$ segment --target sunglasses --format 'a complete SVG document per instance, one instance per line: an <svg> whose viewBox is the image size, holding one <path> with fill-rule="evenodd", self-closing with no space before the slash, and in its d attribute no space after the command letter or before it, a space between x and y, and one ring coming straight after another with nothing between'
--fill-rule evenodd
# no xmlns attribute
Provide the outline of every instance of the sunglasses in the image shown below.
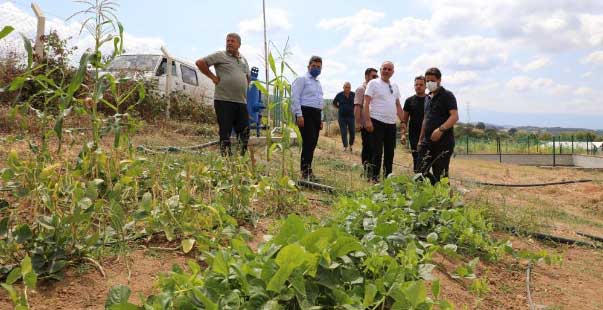
<svg viewBox="0 0 603 310"><path fill-rule="evenodd" d="M378 78L378 75L374 75L369 78L374 79Z"/></svg>
<svg viewBox="0 0 603 310"><path fill-rule="evenodd" d="M391 85L392 84L388 84L389 88L391 94L393 94L393 89Z"/></svg>

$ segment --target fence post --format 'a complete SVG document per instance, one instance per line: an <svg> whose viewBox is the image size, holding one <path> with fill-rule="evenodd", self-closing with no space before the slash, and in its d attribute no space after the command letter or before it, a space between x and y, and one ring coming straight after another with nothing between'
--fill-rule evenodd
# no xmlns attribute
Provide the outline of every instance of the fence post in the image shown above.
<svg viewBox="0 0 603 310"><path fill-rule="evenodd" d="M587 134L586 139L586 147L587 155L588 155L590 154L589 149L589 138Z"/></svg>
<svg viewBox="0 0 603 310"><path fill-rule="evenodd" d="M467 135L466 140L466 154L469 154L469 135Z"/></svg>
<svg viewBox="0 0 603 310"><path fill-rule="evenodd" d="M45 17L42 10L40 8L36 3L31 3L31 7L35 14L37 19L37 29L35 41L34 46L34 50L37 57L38 62L42 62L44 55L44 48L43 39L45 31Z"/></svg>
<svg viewBox="0 0 603 310"><path fill-rule="evenodd" d="M574 154L574 137L572 134L571 139L571 153Z"/></svg>
<svg viewBox="0 0 603 310"><path fill-rule="evenodd" d="M536 140L535 138L536 142L536 152L539 153L540 153L539 146L539 140L537 136L535 136Z"/></svg>
<svg viewBox="0 0 603 310"><path fill-rule="evenodd" d="M559 138L559 153L562 154L563 154L562 144L561 137L560 135Z"/></svg>
<svg viewBox="0 0 603 310"><path fill-rule="evenodd" d="M530 154L530 137L528 134L527 139L527 153Z"/></svg>
<svg viewBox="0 0 603 310"><path fill-rule="evenodd" d="M555 150L557 147L555 144L555 137L553 137L553 167L557 166L556 165L555 158Z"/></svg>
<svg viewBox="0 0 603 310"><path fill-rule="evenodd" d="M173 62L172 58L170 54L164 46L162 46L161 49L162 52L166 58L166 84L165 88L167 103L166 114L166 118L170 120L171 95L171 91L172 69L172 62Z"/></svg>
<svg viewBox="0 0 603 310"><path fill-rule="evenodd" d="M497 141L499 153L499 162L502 163L502 148L500 138L501 137L497 137Z"/></svg>

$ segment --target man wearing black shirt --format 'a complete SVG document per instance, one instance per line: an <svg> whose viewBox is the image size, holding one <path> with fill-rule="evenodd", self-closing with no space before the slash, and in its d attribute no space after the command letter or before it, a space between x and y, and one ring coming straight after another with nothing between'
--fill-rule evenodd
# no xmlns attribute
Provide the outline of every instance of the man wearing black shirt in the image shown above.
<svg viewBox="0 0 603 310"><path fill-rule="evenodd" d="M435 68L430 68L425 72L426 86L430 92L425 103L425 115L421 131L419 149L421 160L420 172L429 178L432 184L439 182L441 177L448 177L450 159L455 146L453 127L459 119L456 99L453 93L441 86L441 73L439 69Z"/></svg>
<svg viewBox="0 0 603 310"><path fill-rule="evenodd" d="M408 133L412 157L413 157L413 169L416 174L418 172L419 164L419 156L417 150L418 143L424 116L425 90L425 77L419 76L414 79L414 89L416 94L406 99L403 109L403 117L401 125L401 143L406 144L406 139L407 123L408 125Z"/></svg>
<svg viewBox="0 0 603 310"><path fill-rule="evenodd" d="M343 86L343 91L337 94L333 101L333 105L338 109L338 120L344 151L352 151L352 147L355 139L355 128L354 103L355 93L351 91L351 84L347 82ZM348 132L349 134L349 142L348 139Z"/></svg>

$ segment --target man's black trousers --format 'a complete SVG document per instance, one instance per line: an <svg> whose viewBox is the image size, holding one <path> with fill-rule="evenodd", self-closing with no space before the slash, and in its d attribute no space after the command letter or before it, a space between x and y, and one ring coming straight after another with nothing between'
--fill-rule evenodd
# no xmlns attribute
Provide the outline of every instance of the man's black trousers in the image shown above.
<svg viewBox="0 0 603 310"><path fill-rule="evenodd" d="M222 156L228 156L232 155L230 138L233 128L239 141L240 152L241 156L245 154L247 147L250 133L249 128L249 118L246 104L235 102L218 100L214 100L214 108L216 113L219 129L220 145L220 149Z"/></svg>
<svg viewBox="0 0 603 310"><path fill-rule="evenodd" d="M370 118L373 126L373 131L370 135L372 156L371 165L369 172L369 178L375 181L379 181L381 170L383 164L384 174L385 177L392 173L393 160L396 141L396 124L389 124Z"/></svg>
<svg viewBox="0 0 603 310"><path fill-rule="evenodd" d="M302 138L302 148L300 164L301 173L303 177L309 177L312 173L312 164L315 148L316 148L319 136L321 121L321 110L316 108L301 106L302 114L304 121L304 127L299 127Z"/></svg>

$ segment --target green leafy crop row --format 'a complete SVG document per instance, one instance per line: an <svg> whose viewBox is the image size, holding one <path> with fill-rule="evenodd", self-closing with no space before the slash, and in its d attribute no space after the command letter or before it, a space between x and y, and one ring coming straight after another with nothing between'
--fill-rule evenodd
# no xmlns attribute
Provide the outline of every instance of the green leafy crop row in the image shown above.
<svg viewBox="0 0 603 310"><path fill-rule="evenodd" d="M256 252L252 251L242 239L234 238L229 246L217 251L207 252L207 268L203 269L194 261L188 262L188 271L176 266L170 272L163 274L158 282L159 294L144 298L142 307L128 302L129 289L120 285L111 291L106 305L108 309L366 309L449 309L453 305L440 298L440 286L431 273L435 266L432 262L433 255L437 253L444 255L473 254L493 260L500 258L505 253L514 253L509 243L496 241L489 237L491 226L480 212L461 205L456 197L450 197L449 187L445 184L434 186L414 182L406 177L396 177L353 198L340 198L335 216L320 223L291 214L282 224L277 233ZM457 270L457 276L473 278L477 259ZM431 298L428 294L425 280L431 281Z"/></svg>

